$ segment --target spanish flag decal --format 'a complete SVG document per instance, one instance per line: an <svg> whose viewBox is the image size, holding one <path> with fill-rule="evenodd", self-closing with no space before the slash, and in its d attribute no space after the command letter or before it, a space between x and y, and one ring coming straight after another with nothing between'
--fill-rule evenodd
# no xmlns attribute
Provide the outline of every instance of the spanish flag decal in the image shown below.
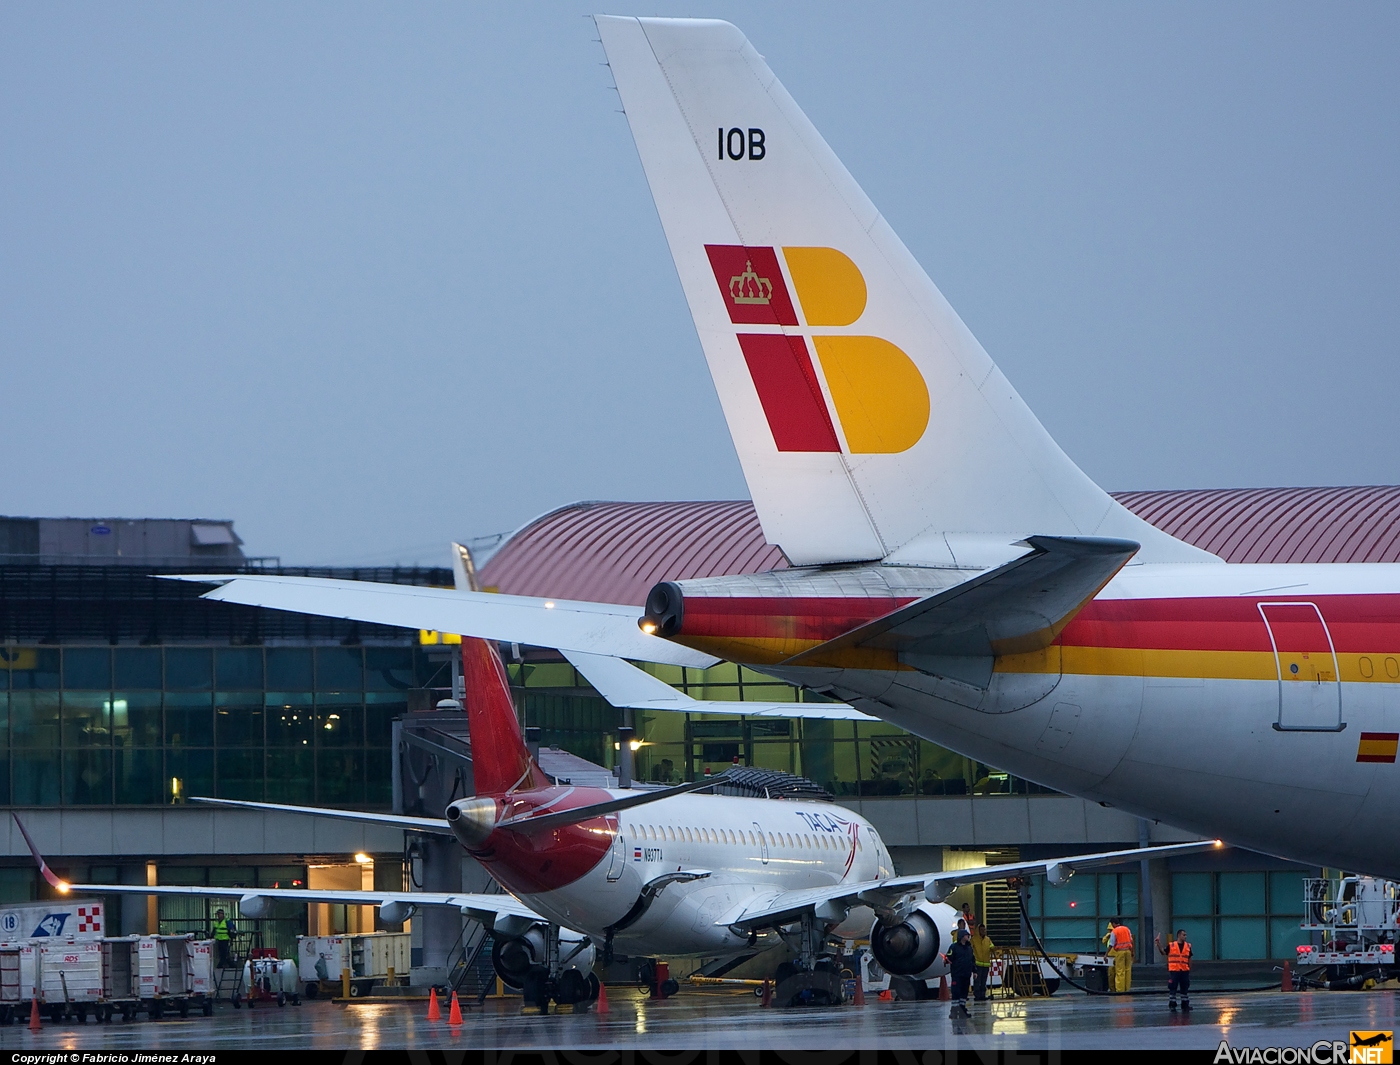
<svg viewBox="0 0 1400 1065"><path fill-rule="evenodd" d="M1397 759L1397 749L1400 745L1400 733L1361 732L1356 761L1361 762L1395 763Z"/></svg>

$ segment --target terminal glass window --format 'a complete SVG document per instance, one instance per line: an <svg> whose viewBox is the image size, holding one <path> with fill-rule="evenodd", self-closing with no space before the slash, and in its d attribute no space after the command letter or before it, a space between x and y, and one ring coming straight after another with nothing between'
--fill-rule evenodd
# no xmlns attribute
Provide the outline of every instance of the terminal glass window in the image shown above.
<svg viewBox="0 0 1400 1065"><path fill-rule="evenodd" d="M147 805L182 802L199 795L282 802L387 807L391 800L393 718L407 713L408 690L427 686L442 669L411 646L357 647L0 647L0 800L16 805ZM605 735L615 731L615 712L595 697L582 696L579 705L558 714L560 731L591 745L588 756L600 761Z"/></svg>

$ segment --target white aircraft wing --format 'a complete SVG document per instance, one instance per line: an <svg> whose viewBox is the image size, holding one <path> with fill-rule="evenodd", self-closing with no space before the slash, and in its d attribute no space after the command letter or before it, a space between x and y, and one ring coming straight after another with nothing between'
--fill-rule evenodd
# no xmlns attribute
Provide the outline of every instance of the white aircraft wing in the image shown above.
<svg viewBox="0 0 1400 1065"><path fill-rule="evenodd" d="M652 710L669 710L696 713L740 714L760 717L879 721L845 703L697 700L621 658L610 655L564 650L563 654L603 697L612 706Z"/></svg>
<svg viewBox="0 0 1400 1065"><path fill-rule="evenodd" d="M324 903L381 907L393 905L404 907L443 906L457 909L462 913L490 927L502 918L515 917L547 923L547 919L509 894L469 893L451 893L250 887L152 886L125 884L69 884L60 880L55 886L62 894L87 895L121 894L236 899L245 915L252 916L265 912L263 900L302 903Z"/></svg>
<svg viewBox="0 0 1400 1065"><path fill-rule="evenodd" d="M445 819L427 818L405 815L373 813L344 809L299 806L268 803L246 800L234 800L196 796L189 799L195 803L236 808L299 814L371 824L414 832L449 836L453 835L449 822Z"/></svg>
<svg viewBox="0 0 1400 1065"><path fill-rule="evenodd" d="M636 660L703 668L716 664L719 659L640 631L638 622L642 609L633 606L538 598L427 587L303 577L225 574L221 575L173 575L165 578L221 585L202 598L231 603L415 629L423 629L536 646L620 656Z"/></svg>
<svg viewBox="0 0 1400 1065"><path fill-rule="evenodd" d="M412 908L428 905L452 907L490 927L501 918L520 918L543 921L548 920L514 897L506 894L372 891L347 889L314 889L267 887L216 887L189 885L79 884L66 882L51 870L17 815L11 813L46 882L61 894L126 894L238 899L242 912L253 917L265 915L272 901L400 907L406 917Z"/></svg>
<svg viewBox="0 0 1400 1065"><path fill-rule="evenodd" d="M958 886L986 881L1044 875L1054 884L1064 884L1076 870L1139 860L1166 858L1222 848L1224 844L1217 839L1187 843L1068 856L1062 858L988 866L954 872L919 874L791 891L751 899L741 908L725 915L715 923L750 930L787 923L810 911L820 919L842 921L848 908L867 904L879 912L921 893L931 902L940 902Z"/></svg>

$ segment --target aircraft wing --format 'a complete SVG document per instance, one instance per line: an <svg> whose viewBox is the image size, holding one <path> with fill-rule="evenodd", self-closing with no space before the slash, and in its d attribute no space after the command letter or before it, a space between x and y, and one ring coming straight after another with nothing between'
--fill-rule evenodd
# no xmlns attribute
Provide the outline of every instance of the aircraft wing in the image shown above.
<svg viewBox="0 0 1400 1065"><path fill-rule="evenodd" d="M1140 548L1136 542L1101 537L1028 536L1028 553L955 586L915 602L790 659L783 665L819 665L833 652L862 646L898 651L901 659L919 668L921 658L955 662L982 659L989 665L994 656L1039 650L1051 645L1083 605L1095 596Z"/></svg>
<svg viewBox="0 0 1400 1065"><path fill-rule="evenodd" d="M500 641L626 657L636 660L703 668L716 664L719 659L640 631L637 622L642 610L636 606L538 598L427 587L303 577L225 574L221 575L172 575L165 578L221 585L202 597L231 603L415 629L426 629Z"/></svg>
<svg viewBox="0 0 1400 1065"><path fill-rule="evenodd" d="M843 921L849 908L869 904L877 913L894 909L903 901L913 899L921 894L931 902L940 902L958 886L986 881L1044 875L1054 884L1063 884L1079 869L1195 853L1224 847L1219 839L1196 842L1068 856L1062 858L988 866L945 873L918 874L785 892L755 898L736 911L731 911L715 923L751 931L783 924L811 911L820 920Z"/></svg>
<svg viewBox="0 0 1400 1065"><path fill-rule="evenodd" d="M845 703L697 700L621 658L608 655L565 650L564 655L608 703L616 707L701 713L743 714L747 716L762 717L878 721Z"/></svg>
<svg viewBox="0 0 1400 1065"><path fill-rule="evenodd" d="M449 836L453 835L449 822L444 819L428 818L404 815L371 813L353 810L287 805L244 800L234 800L195 796L188 801L195 803L236 808L292 813L371 824L413 832Z"/></svg>
<svg viewBox="0 0 1400 1065"><path fill-rule="evenodd" d="M271 901L382 906L398 905L404 909L428 905L452 907L490 927L499 919L512 917L543 921L548 920L514 897L506 894L372 891L347 889L313 889L266 887L218 887L177 885L77 884L64 881L50 869L18 816L11 813L46 882L61 894L125 894L238 899L241 911L264 911Z"/></svg>
<svg viewBox="0 0 1400 1065"><path fill-rule="evenodd" d="M238 901L242 911L259 910L263 900L302 903L324 903L381 907L395 904L405 907L441 906L454 908L489 927L502 918L515 917L544 922L549 920L508 894L407 892L253 887L155 886L124 884L71 884L61 881L55 887L64 894L125 894L229 899Z"/></svg>

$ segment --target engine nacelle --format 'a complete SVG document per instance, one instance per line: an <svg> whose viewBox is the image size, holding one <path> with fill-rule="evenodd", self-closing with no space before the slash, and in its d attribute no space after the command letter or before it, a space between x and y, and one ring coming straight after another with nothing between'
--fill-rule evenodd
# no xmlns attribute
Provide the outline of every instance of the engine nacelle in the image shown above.
<svg viewBox="0 0 1400 1065"><path fill-rule="evenodd" d="M387 924L399 924L410 919L416 912L417 908L415 904L400 900L384 902L379 908L380 916L382 921Z"/></svg>
<svg viewBox="0 0 1400 1065"><path fill-rule="evenodd" d="M272 917L274 907L277 901L275 898L254 894L248 894L241 897L239 904L239 910L241 917L249 919L263 919Z"/></svg>
<svg viewBox="0 0 1400 1065"><path fill-rule="evenodd" d="M504 984L515 989L523 988L525 978L532 970L541 969L547 965L547 926L535 923L521 934L497 939L492 947L492 961L494 969ZM562 970L575 969L586 976L593 968L596 952L591 943L581 946L586 938L582 934L561 928L559 951Z"/></svg>
<svg viewBox="0 0 1400 1065"><path fill-rule="evenodd" d="M883 924L877 920L870 933L871 952L877 962L889 973L918 980L933 979L948 972L944 954L952 941L952 932L959 914L947 904L922 902L899 923Z"/></svg>

